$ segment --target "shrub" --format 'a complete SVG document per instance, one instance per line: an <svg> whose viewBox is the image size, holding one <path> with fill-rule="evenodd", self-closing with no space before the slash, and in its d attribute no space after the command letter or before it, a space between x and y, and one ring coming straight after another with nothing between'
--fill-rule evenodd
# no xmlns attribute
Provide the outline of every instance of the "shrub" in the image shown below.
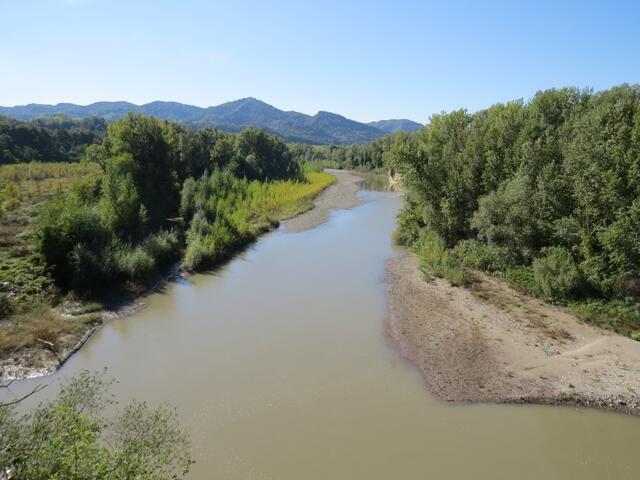
<svg viewBox="0 0 640 480"><path fill-rule="evenodd" d="M407 205L400 210L397 219L397 228L394 234L393 239L396 244L406 246L410 246L414 244L419 240L420 234L420 227L421 223L415 212L416 211Z"/></svg>
<svg viewBox="0 0 640 480"><path fill-rule="evenodd" d="M5 293L0 292L0 320L1 320L7 317L14 311L14 307L9 296Z"/></svg>
<svg viewBox="0 0 640 480"><path fill-rule="evenodd" d="M201 237L195 237L187 246L183 263L183 267L188 271L195 271L198 267L204 263L204 258L208 256L205 250L203 242Z"/></svg>
<svg viewBox="0 0 640 480"><path fill-rule="evenodd" d="M533 269L536 288L538 294L547 300L555 301L565 299L579 287L580 279L579 271L573 258L569 252L561 247L550 247L544 250L544 256L536 258L533 262Z"/></svg>
<svg viewBox="0 0 640 480"><path fill-rule="evenodd" d="M58 199L48 203L40 212L36 232L38 248L47 264L53 268L54 275L65 287L73 278L74 272L78 269L68 262L74 257L72 253L78 244L95 245L102 242L106 234L101 227L100 217L94 209L77 201L72 198L64 200Z"/></svg>
<svg viewBox="0 0 640 480"><path fill-rule="evenodd" d="M482 270L491 273L504 272L515 264L515 259L508 248L495 245L488 245L476 240L463 240L456 245L455 250L456 255L461 259L464 264L476 269Z"/></svg>
<svg viewBox="0 0 640 480"><path fill-rule="evenodd" d="M179 257L180 249L180 243L177 234L173 231L163 231L150 235L143 241L142 246L147 253L154 259L157 265L165 265Z"/></svg>
<svg viewBox="0 0 640 480"><path fill-rule="evenodd" d="M597 326L609 329L638 341L640 341L640 306L636 303L628 301L618 300L589 300L580 302L571 305L571 309L581 320Z"/></svg>
<svg viewBox="0 0 640 480"><path fill-rule="evenodd" d="M447 279L455 286L463 285L465 278L463 266L457 257L451 251L447 249L443 239L435 233L431 231L425 231L422 235L417 246L417 253L419 257L422 270L425 275L429 277L433 276Z"/></svg>
<svg viewBox="0 0 640 480"><path fill-rule="evenodd" d="M134 248L126 247L116 252L115 257L116 269L119 274L132 281L147 279L155 269L156 264L154 259L143 247L139 246Z"/></svg>
<svg viewBox="0 0 640 480"><path fill-rule="evenodd" d="M533 269L529 266L516 266L506 270L504 273L504 277L508 284L514 289L526 294L533 295L537 292Z"/></svg>
<svg viewBox="0 0 640 480"><path fill-rule="evenodd" d="M71 284L72 288L80 292L90 290L100 283L100 281L103 277L103 269L104 265L99 255L83 243L78 243L69 254L68 263L71 269Z"/></svg>

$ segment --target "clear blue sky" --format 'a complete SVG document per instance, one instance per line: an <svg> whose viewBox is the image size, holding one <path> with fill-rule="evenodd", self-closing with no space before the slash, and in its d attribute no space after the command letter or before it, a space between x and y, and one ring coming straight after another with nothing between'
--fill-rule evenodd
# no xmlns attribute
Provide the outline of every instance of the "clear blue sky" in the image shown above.
<svg viewBox="0 0 640 480"><path fill-rule="evenodd" d="M159 99L208 106L247 96L257 97L278 107L312 114L319 110L333 111L361 121L405 117L425 122L432 113L464 107L474 111L499 101L530 97L539 89L572 85L602 89L625 82L640 82L640 1L537 1L467 2L394 0L390 1L217 0L0 0L0 105L69 102L84 104L100 100L127 100L138 104Z"/></svg>

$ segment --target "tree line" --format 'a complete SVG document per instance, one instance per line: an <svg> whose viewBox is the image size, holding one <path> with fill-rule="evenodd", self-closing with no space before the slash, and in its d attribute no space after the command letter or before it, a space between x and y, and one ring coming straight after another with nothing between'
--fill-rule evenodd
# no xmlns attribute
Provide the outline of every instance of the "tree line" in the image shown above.
<svg viewBox="0 0 640 480"><path fill-rule="evenodd" d="M75 120L62 116L47 117L28 122L16 120L0 116L0 165L33 162L76 162L82 158L88 145L98 142L106 130L106 122L99 118L91 118L79 120Z"/></svg>
<svg viewBox="0 0 640 480"><path fill-rule="evenodd" d="M392 146L409 136L407 132L399 132L381 137L369 143L345 145L320 145L294 144L290 145L291 152L298 161L303 164L312 164L320 167L353 170L363 170L381 172L385 171L389 163Z"/></svg>
<svg viewBox="0 0 640 480"><path fill-rule="evenodd" d="M387 165L401 173L406 193L405 205L399 217L398 239L421 253L427 271L451 277L457 284L464 281L464 265L502 275L520 289L553 301L569 301L589 298L635 302L640 296L640 85L624 85L601 92L569 88L540 91L529 102L517 101L496 105L475 113L460 110L434 115L426 128L392 142L387 153ZM640 318L635 306L621 316ZM633 332L640 337L639 321Z"/></svg>
<svg viewBox="0 0 640 480"><path fill-rule="evenodd" d="M116 283L143 282L161 268L177 259L186 239L188 251L194 251L195 231L203 232L201 211L207 211L206 219L220 235L213 239L216 260L227 250L222 245L224 236L246 239L248 224L254 224L255 208L238 209L238 189L246 188L251 181L262 182L286 179L303 181L302 171L282 141L257 129L248 129L238 134L229 134L210 129L188 130L178 124L136 114L131 115L110 124L102 141L88 148L86 158L101 165L101 173L77 182L70 191L46 204L39 214L35 231L38 248L58 285L78 291L89 291Z"/></svg>

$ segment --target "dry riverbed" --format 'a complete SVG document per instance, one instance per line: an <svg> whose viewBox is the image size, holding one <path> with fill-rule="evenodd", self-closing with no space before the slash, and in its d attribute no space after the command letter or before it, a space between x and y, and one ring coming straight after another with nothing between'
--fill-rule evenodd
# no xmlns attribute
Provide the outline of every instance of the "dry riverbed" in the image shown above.
<svg viewBox="0 0 640 480"><path fill-rule="evenodd" d="M420 367L428 389L443 400L455 402L533 403L579 405L613 410L638 415L640 411L640 343L614 333L583 324L564 309L518 293L499 280L476 272L472 288L458 288L439 278L426 283L418 267L417 258L412 253L406 252L387 262L388 293L390 308L390 333L400 346L405 356Z"/></svg>

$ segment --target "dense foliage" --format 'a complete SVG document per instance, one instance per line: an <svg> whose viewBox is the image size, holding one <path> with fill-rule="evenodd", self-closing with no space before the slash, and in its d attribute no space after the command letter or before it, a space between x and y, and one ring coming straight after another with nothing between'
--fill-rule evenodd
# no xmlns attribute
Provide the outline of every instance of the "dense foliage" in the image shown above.
<svg viewBox="0 0 640 480"><path fill-rule="evenodd" d="M240 247L253 240L262 232L273 226L277 225L279 220L310 207L310 198L335 180L331 175L324 173L307 173L307 183L294 180L267 183L238 178L229 172L216 171L209 175L204 175L197 181L191 178L184 183L181 205L181 214L189 226L186 235L186 250L184 262L185 268L192 270L209 266L227 258Z"/></svg>
<svg viewBox="0 0 640 480"><path fill-rule="evenodd" d="M0 116L0 165L7 164L30 162L63 162L78 161L83 155L88 145L98 141L106 129L106 124L103 119L91 118L80 120L73 120L60 116L39 119L29 122L19 121Z"/></svg>
<svg viewBox="0 0 640 480"><path fill-rule="evenodd" d="M88 149L87 157L101 166L101 174L87 177L73 186L69 192L48 203L39 213L36 232L39 250L58 284L67 289L90 292L115 284L144 284L161 268L176 260L186 239L188 268L210 265L253 238L278 219L277 212L268 211L268 193L278 181L288 181L302 186L306 184L301 168L282 141L257 129L247 129L236 135L205 129L193 132L177 124L133 114L111 124L102 142Z"/></svg>
<svg viewBox="0 0 640 480"><path fill-rule="evenodd" d="M427 128L393 145L388 155L389 165L400 171L407 191L406 205L400 217L399 238L406 244L434 243L430 235L437 235L454 256L452 260L503 275L515 285L550 300L560 301L587 297L640 299L640 86L624 85L599 93L569 88L539 92L530 102L516 101L497 105L473 114L461 110L433 116Z"/></svg>
<svg viewBox="0 0 640 480"><path fill-rule="evenodd" d="M63 384L56 399L42 404L27 414L21 416L8 403L0 406L0 477L15 480L76 480L87 479L102 480L135 479L172 480L185 477L192 463L188 438L179 425L174 411L164 406L154 409L141 402L134 402L123 408L113 417L104 417L105 408L115 403L108 393L111 382L104 381L102 376L90 374L85 371Z"/></svg>

